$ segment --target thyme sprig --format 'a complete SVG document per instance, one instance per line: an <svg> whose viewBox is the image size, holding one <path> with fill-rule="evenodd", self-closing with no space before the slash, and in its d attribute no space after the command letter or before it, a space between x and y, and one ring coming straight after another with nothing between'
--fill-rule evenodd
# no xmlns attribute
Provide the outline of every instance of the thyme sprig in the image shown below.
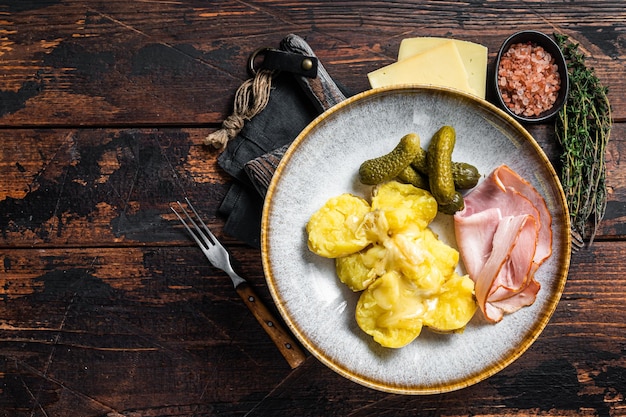
<svg viewBox="0 0 626 417"><path fill-rule="evenodd" d="M554 34L556 40L568 63L570 86L568 98L555 123L555 136L562 147L561 162L561 181L568 205L575 247L581 247L584 241L588 238L591 245L605 213L607 200L605 153L612 125L610 104L607 96L608 88L602 85L593 68L586 65L584 54L578 50L579 45L569 41L566 35Z"/></svg>

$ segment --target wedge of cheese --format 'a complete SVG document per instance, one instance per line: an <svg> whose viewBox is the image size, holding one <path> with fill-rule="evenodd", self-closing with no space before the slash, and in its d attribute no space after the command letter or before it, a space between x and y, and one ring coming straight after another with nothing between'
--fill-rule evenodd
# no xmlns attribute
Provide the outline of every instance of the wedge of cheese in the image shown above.
<svg viewBox="0 0 626 417"><path fill-rule="evenodd" d="M461 90L474 95L479 94L470 85L468 81L468 75L455 42L447 41L414 55L369 73L368 78L372 88L406 84L420 84L449 87Z"/></svg>
<svg viewBox="0 0 626 417"><path fill-rule="evenodd" d="M488 57L488 48L482 45L468 41L454 40L438 37L418 37L404 39L401 43L398 55L398 61L401 61L448 42L452 41L455 45L460 55L466 71L468 75L468 83L478 96L484 99L486 92L486 85Z"/></svg>

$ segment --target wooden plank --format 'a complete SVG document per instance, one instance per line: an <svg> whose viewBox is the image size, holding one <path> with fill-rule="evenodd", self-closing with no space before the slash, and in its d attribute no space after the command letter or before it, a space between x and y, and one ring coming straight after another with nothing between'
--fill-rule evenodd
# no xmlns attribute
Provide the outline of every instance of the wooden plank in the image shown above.
<svg viewBox="0 0 626 417"><path fill-rule="evenodd" d="M102 129L0 130L0 141L5 149L0 158L0 245L25 247L141 245L159 242L163 244L186 241L186 237L180 233L178 222L169 209L170 204L187 196L194 202L212 228L220 235L225 219L217 211L233 180L216 165L217 152L201 143L208 130L202 129ZM616 124L607 153L607 178L609 193L607 213L597 240L625 237L626 195L624 172L619 155L625 151L625 124ZM537 138L555 166L559 165L558 156L559 150L548 125L530 127L530 132Z"/></svg>
<svg viewBox="0 0 626 417"><path fill-rule="evenodd" d="M139 3L123 1L94 2L82 0L61 0L28 6L0 6L4 29L0 45L0 99L0 126L99 125L118 126L130 123L154 126L219 123L229 114L235 90L246 77L246 60L250 53L260 47L276 47L285 34L296 33L307 39L333 77L354 92L368 89L367 73L395 60L400 40L413 36L446 36L482 43L488 47L492 61L502 41L514 31L532 28L548 33L563 32L580 43L604 83L609 86L616 120L625 120L624 83L625 57L619 33L611 28L626 20L626 12L618 1L578 2L575 8L564 2L544 2L520 7L518 2L465 3L462 9L455 3L394 3L371 1L349 6L327 2L309 2L306 7L298 7L289 2L263 1L241 3L214 1L209 4L190 1ZM584 23L591 7L597 19L594 24Z"/></svg>
<svg viewBox="0 0 626 417"><path fill-rule="evenodd" d="M611 398L626 389L623 373L626 363L623 356L626 309L621 301L626 297L625 242L599 243L574 255L563 298L544 333L519 360L491 378L461 391L432 396L406 397L377 392L345 380L313 358L293 373L234 291L227 277L209 266L199 251L192 247L21 249L3 251L0 341L0 381L12 388L0 398L0 408L24 415L36 402L52 416L55 410L73 409L82 415L101 415L115 411L143 410L144 415L188 415L195 409L210 413L233 413L250 411L252 415L285 415L289 410L295 415L385 415L391 410L401 416L445 408L451 416L485 412L494 415L521 415L532 412L557 412L561 415L619 414L621 401ZM264 299L270 300L259 266L260 255L247 250L236 252L237 270L250 279ZM177 404L177 408L167 409L167 404Z"/></svg>
<svg viewBox="0 0 626 417"><path fill-rule="evenodd" d="M576 416L625 414L626 285L622 255L626 249L626 182L621 165L625 133L623 24L626 14L621 1L527 2L504 0L485 2L354 2L254 0L239 3L225 0L138 1L47 0L6 2L0 6L0 303L0 417L53 416L211 416L216 415L281 416L348 415L352 416L477 415L504 416L551 415ZM305 37L334 78L354 92L368 89L366 73L394 61L401 39L413 36L447 36L486 44L492 61L501 42L514 31L528 28L571 35L591 57L589 62L609 89L616 123L607 152L608 211L594 246L574 252L564 296L545 331L522 357L494 377L463 390L440 395L409 397L374 391L342 378L313 357L293 372L242 302L226 275L212 267L188 238L169 209L170 203L188 195L231 252L237 271L248 278L271 308L273 304L264 279L260 252L223 234L224 219L216 212L232 181L216 164L217 152L202 145L202 140L229 113L234 91L247 76L245 62L250 52L261 46L275 46L289 32ZM549 124L528 127L557 168L559 151Z"/></svg>
<svg viewBox="0 0 626 417"><path fill-rule="evenodd" d="M0 156L0 227L2 244L22 246L94 245L101 246L145 242L170 242L180 240L181 234L171 226L180 224L169 208L169 204L188 196L211 224L216 223L217 209L230 185L231 180L216 164L217 151L201 144L206 131L202 129L81 130L32 130L0 131L0 136L5 150ZM221 223L214 227L219 234Z"/></svg>
<svg viewBox="0 0 626 417"><path fill-rule="evenodd" d="M12 390L0 396L0 409L28 409L38 403L38 408L49 410L72 410L79 415L103 415L113 410L136 409L158 405L181 404L182 410L192 410L194 406L205 408L212 404L231 412L251 407L247 401L258 401L265 395L268 385L277 384L290 368L235 292L227 276L211 267L197 248L157 248L144 249L117 249L27 250L3 251L2 290L0 341L1 358L0 381L14 385ZM254 284L260 281L258 259L242 257L236 268ZM264 376L245 383L239 376L260 371ZM265 287L261 281L258 286L259 294L271 303Z"/></svg>
<svg viewBox="0 0 626 417"><path fill-rule="evenodd" d="M208 7L181 7L173 2L156 2L147 7L142 3L116 1L110 2L58 1L29 7L5 6L2 17L7 28L2 55L2 78L0 90L9 100L1 109L3 125L102 124L149 123L153 124L213 122L222 119L230 104L236 87L247 77L245 63L248 54L258 47L250 41L226 42L230 38L228 30L243 19L251 32L260 27L276 26L276 19L247 6L224 1L214 2Z"/></svg>

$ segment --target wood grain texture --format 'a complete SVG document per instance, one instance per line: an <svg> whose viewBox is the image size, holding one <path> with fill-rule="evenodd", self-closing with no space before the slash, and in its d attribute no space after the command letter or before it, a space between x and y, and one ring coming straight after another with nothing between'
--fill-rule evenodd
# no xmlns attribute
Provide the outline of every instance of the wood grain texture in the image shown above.
<svg viewBox="0 0 626 417"><path fill-rule="evenodd" d="M27 130L0 130L0 139L4 147L0 162L0 192L4 197L0 202L1 241L7 245L48 246L106 246L158 242L188 241L184 234L178 232L177 220L169 208L170 204L185 197L197 202L198 209L207 214L209 223L216 223L216 211L228 188L230 179L216 165L216 151L202 145L204 129L127 129L123 130L89 129L73 129Z"/></svg>
<svg viewBox="0 0 626 417"><path fill-rule="evenodd" d="M498 415L524 415L559 410L560 415L591 415L601 409L619 416L623 386L626 314L623 301L626 296L626 281L623 263L624 243L599 243L574 255L571 271L561 303L541 337L519 360L490 379L464 390L440 395L413 398L376 392L344 380L312 358L293 372L238 297L228 278L215 273L196 248L147 248L125 249L45 250L46 264L39 264L40 251L29 249L13 250L3 253L5 302L0 305L0 347L4 361L3 382L13 388L4 399L4 405L35 404L34 398L27 401L29 390L38 393L40 407L66 406L75 401L83 412L93 407L92 415L105 415L109 408L123 414L144 406L147 414L174 399L190 414L192 407L214 407L212 413L249 410L254 415L387 415L408 416L444 408L450 416L483 413ZM269 300L258 265L258 257L246 252L236 253L240 268L260 290L258 295ZM598 258L603 268L612 272L598 279Z"/></svg>
<svg viewBox="0 0 626 417"><path fill-rule="evenodd" d="M1 96L0 125L91 125L219 123L230 111L233 92L247 76L245 68L248 55L261 46L277 47L281 39L289 33L296 33L307 40L335 79L356 92L369 88L366 74L395 60L401 39L413 36L447 36L482 43L488 47L492 59L505 38L517 30L530 29L563 33L580 43L603 82L612 87L610 97L618 120L624 120L624 63L625 59L623 23L626 19L626 11L618 1L589 2L530 2L519 8L516 0L485 2L388 2L384 1L344 2L218 1L206 2L187 0L181 2L75 1L58 0L0 7L5 28L0 45Z"/></svg>
<svg viewBox="0 0 626 417"><path fill-rule="evenodd" d="M626 151L625 10L621 1L379 1L191 0L164 1L39 0L2 2L0 9L0 417L60 417L349 416L353 417L454 416L626 416L626 176L620 155ZM522 357L493 377L466 389L439 395L409 397L374 391L342 378L311 356L292 371L222 272L210 266L168 207L172 202L189 197L213 231L228 248L236 271L247 278L273 313L277 313L264 279L260 252L223 233L225 220L218 209L233 180L217 166L217 152L201 144L206 134L216 129L230 111L235 90L245 80L247 55L261 46L276 46L289 32L303 36L335 80L354 93L368 89L367 73L395 60L401 39L414 36L447 36L487 45L491 61L505 37L520 29L565 33L579 44L609 90L615 124L606 155L609 198L606 216L593 246L574 253L562 300L544 332ZM528 127L555 167L559 167L559 152L550 123Z"/></svg>
<svg viewBox="0 0 626 417"><path fill-rule="evenodd" d="M291 368L294 369L301 365L306 359L306 353L300 348L299 344L283 324L278 315L272 312L259 297L253 289L248 283L242 283L236 287L236 290L246 305L253 314L261 326L272 340Z"/></svg>
<svg viewBox="0 0 626 417"><path fill-rule="evenodd" d="M4 151L0 155L0 211L0 243L7 246L24 245L31 247L45 247L62 245L89 246L137 245L152 242L187 242L185 233L179 233L177 220L168 208L170 204L187 196L206 214L208 223L220 233L224 219L216 212L231 182L215 161L219 153L202 143L206 130L201 128L73 129L0 129L0 138ZM598 240L623 238L626 234L623 220L626 216L626 179L619 155L626 152L626 125L618 123L614 128L607 152L607 182L609 193L607 213L597 236ZM554 165L558 168L560 149L548 125L528 127Z"/></svg>

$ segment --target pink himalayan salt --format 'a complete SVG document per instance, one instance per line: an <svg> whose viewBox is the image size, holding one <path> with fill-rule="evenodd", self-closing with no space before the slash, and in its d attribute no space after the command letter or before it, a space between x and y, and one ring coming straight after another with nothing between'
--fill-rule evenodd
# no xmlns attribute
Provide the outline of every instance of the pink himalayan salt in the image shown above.
<svg viewBox="0 0 626 417"><path fill-rule="evenodd" d="M560 87L560 77L557 66L552 56L542 47L527 43L518 43L511 46L501 58L498 70L498 83L504 103L513 113L527 117L538 116L543 112L552 108L557 98Z"/></svg>

